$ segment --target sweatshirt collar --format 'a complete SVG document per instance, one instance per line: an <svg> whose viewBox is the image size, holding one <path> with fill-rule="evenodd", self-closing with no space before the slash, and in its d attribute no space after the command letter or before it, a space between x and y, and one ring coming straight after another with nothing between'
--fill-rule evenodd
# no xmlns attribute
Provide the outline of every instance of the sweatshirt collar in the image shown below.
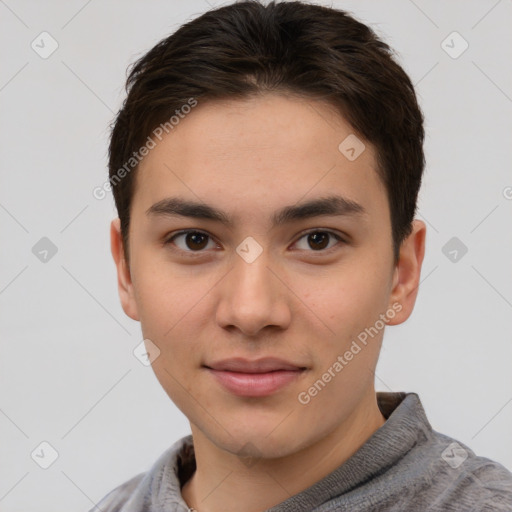
<svg viewBox="0 0 512 512"><path fill-rule="evenodd" d="M306 512L330 500L347 492L396 464L403 457L418 443L419 437L428 438L432 432L432 428L427 418L419 397L416 393L394 392L377 392L377 403L386 421L354 454L336 469L321 480L304 490L268 510L268 512ZM151 488L150 494L152 498L151 510L176 510L180 512L187 512L189 509L181 495L181 487L191 477L196 467L192 435L188 435L178 441L167 450L155 464L156 478L151 478L147 483Z"/></svg>

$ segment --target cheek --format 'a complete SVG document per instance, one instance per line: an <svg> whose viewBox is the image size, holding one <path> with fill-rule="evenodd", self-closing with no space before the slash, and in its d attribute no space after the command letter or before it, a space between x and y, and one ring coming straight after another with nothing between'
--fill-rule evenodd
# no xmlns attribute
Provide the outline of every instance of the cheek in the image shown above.
<svg viewBox="0 0 512 512"><path fill-rule="evenodd" d="M207 285L200 276L177 276L172 267L164 262L159 261L152 264L141 264L132 277L136 294L136 299L142 328L144 333L150 333L160 339L164 338L178 328L182 322L186 323L187 315L194 314L194 311L201 307L201 297L206 293Z"/></svg>
<svg viewBox="0 0 512 512"><path fill-rule="evenodd" d="M186 372L200 366L203 353L201 349L201 333L205 332L214 312L210 309L209 292L218 280L215 276L202 275L191 267L189 272L185 275L174 272L170 264L161 261L154 265L141 265L133 278L136 290L138 309L143 336L155 343L160 350L160 355L153 363L154 372L166 390L179 394L180 388L178 382L188 388L187 382L189 378Z"/></svg>
<svg viewBox="0 0 512 512"><path fill-rule="evenodd" d="M304 294L305 298L304 302L329 328L332 339L339 340L357 336L360 331L374 323L387 306L387 285L384 274L378 270L372 272L371 267L353 265L331 275L320 284L313 289L309 288L308 292Z"/></svg>

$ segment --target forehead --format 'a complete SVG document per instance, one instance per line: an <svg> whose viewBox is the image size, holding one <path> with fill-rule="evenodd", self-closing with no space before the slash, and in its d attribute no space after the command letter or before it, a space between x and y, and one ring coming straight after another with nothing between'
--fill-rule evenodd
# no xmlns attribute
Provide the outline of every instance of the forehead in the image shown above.
<svg viewBox="0 0 512 512"><path fill-rule="evenodd" d="M331 105L318 101L273 94L241 100L220 100L201 102L167 135L163 137L142 161L136 174L134 198L146 208L166 197L179 195L210 202L214 201L225 209L242 211L266 205L270 208L284 203L289 204L336 192L354 201L367 204L369 210L387 208L385 189L377 174L374 148L355 134L353 129Z"/></svg>

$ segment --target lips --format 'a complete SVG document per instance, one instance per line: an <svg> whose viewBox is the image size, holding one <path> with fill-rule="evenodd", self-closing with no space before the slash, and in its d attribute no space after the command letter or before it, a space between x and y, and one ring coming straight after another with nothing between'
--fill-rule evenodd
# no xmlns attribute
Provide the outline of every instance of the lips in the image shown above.
<svg viewBox="0 0 512 512"><path fill-rule="evenodd" d="M261 397L273 394L302 376L307 367L302 366L277 358L264 358L252 361L241 358L233 358L211 363L204 366L209 372L224 389L238 396L253 397Z"/></svg>
<svg viewBox="0 0 512 512"><path fill-rule="evenodd" d="M278 358L263 358L253 361L248 360L241 358L234 358L212 363L206 366L214 370L247 373L264 373L282 370L290 370L288 371L300 370L302 367Z"/></svg>

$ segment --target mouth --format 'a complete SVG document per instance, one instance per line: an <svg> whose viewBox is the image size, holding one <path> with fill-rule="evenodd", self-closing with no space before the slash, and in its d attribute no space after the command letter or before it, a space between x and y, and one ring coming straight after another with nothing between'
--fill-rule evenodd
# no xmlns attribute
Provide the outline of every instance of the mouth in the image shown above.
<svg viewBox="0 0 512 512"><path fill-rule="evenodd" d="M234 358L213 363L203 366L224 389L237 396L252 397L261 397L273 394L300 378L308 368L276 358L267 358L251 361L240 358Z"/></svg>

